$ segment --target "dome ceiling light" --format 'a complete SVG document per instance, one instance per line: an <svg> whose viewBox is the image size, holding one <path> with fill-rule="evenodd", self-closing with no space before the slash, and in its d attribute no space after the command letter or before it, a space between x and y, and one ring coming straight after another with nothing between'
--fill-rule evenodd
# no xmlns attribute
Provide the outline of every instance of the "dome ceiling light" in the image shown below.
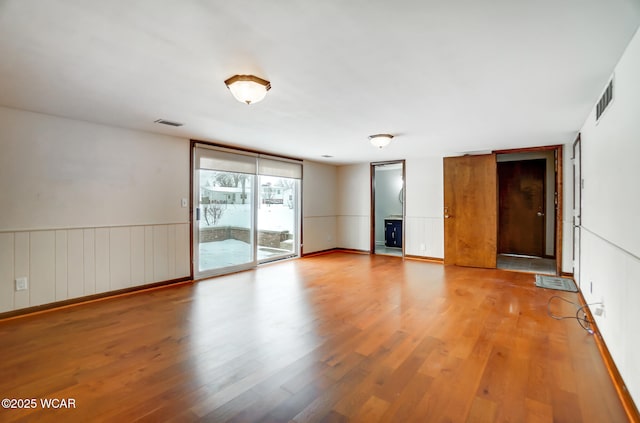
<svg viewBox="0 0 640 423"><path fill-rule="evenodd" d="M394 136L390 134L374 134L376 135L371 135L368 137L372 145L380 149L381 149L389 145Z"/></svg>
<svg viewBox="0 0 640 423"><path fill-rule="evenodd" d="M224 81L225 84L231 92L234 97L239 101L249 105L263 100L271 86L270 82L261 78L251 75L236 75Z"/></svg>

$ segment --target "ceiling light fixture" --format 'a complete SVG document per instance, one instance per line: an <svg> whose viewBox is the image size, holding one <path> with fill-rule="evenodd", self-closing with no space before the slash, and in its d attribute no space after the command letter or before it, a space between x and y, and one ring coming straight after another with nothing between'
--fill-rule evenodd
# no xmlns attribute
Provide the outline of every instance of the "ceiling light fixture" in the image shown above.
<svg viewBox="0 0 640 423"><path fill-rule="evenodd" d="M376 135L371 135L368 137L372 145L376 147L381 149L389 145L394 136L390 134L374 134Z"/></svg>
<svg viewBox="0 0 640 423"><path fill-rule="evenodd" d="M231 92L234 97L239 101L249 105L263 100L271 86L270 82L261 78L251 75L236 75L224 81L225 84Z"/></svg>

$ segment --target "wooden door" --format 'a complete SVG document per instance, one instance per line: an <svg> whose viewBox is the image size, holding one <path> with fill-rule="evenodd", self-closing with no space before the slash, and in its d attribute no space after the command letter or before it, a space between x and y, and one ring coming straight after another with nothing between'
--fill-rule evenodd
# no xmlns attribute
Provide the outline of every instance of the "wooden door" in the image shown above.
<svg viewBox="0 0 640 423"><path fill-rule="evenodd" d="M497 181L496 158L495 154L485 155L450 157L444 157L444 200L445 264L453 264L463 266L491 268L496 268L497 234Z"/></svg>
<svg viewBox="0 0 640 423"><path fill-rule="evenodd" d="M498 215L498 253L517 254L541 257L545 255L545 185L546 163L545 159L502 162L497 163L498 173L499 198Z"/></svg>

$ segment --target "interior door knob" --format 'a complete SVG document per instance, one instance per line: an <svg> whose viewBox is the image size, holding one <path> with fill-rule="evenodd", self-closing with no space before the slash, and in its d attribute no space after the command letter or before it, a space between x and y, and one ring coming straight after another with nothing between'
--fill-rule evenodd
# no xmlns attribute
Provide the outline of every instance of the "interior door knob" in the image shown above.
<svg viewBox="0 0 640 423"><path fill-rule="evenodd" d="M539 217L544 216L544 213L539 211L537 213L538 218Z"/></svg>

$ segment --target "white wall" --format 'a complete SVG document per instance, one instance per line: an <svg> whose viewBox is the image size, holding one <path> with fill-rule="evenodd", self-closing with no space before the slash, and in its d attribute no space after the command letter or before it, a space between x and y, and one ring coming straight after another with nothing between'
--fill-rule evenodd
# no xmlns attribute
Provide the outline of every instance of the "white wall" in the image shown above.
<svg viewBox="0 0 640 423"><path fill-rule="evenodd" d="M4 197L0 205L0 230L6 230L104 226L157 223L182 223L188 221L188 209L181 208L180 199L188 197L189 165L189 141L178 138L127 130L0 107L1 146L0 165L0 190Z"/></svg>
<svg viewBox="0 0 640 423"><path fill-rule="evenodd" d="M581 131L582 143L582 176L584 180L581 237L581 264L580 273L581 289L588 302L604 301L605 313L596 319L605 341L622 376L636 404L640 404L640 337L637 325L640 319L640 226L637 221L640 216L640 198L638 184L640 180L640 121L638 114L640 107L640 35L637 32L614 71L614 99L596 125L594 111L590 114Z"/></svg>
<svg viewBox="0 0 640 423"><path fill-rule="evenodd" d="M189 276L188 208L181 208L181 199L189 197L189 141L184 139L122 129L0 107L0 254L0 312L8 311L82 296ZM16 292L14 282L17 277L28 277L29 290Z"/></svg>
<svg viewBox="0 0 640 423"><path fill-rule="evenodd" d="M404 236L405 254L410 255L438 258L444 258L444 239L442 214L443 202L443 187L442 158L434 157L423 159L408 159L405 163L405 173L406 179ZM370 164L358 164L338 167L338 247L370 251Z"/></svg>
<svg viewBox="0 0 640 423"><path fill-rule="evenodd" d="M370 251L370 217L371 209L370 174L370 164L360 164L339 166L337 176L337 247L344 248Z"/></svg>
<svg viewBox="0 0 640 423"><path fill-rule="evenodd" d="M337 248L337 168L336 166L307 161L303 162L303 185L302 189L303 195L303 254Z"/></svg>
<svg viewBox="0 0 640 423"><path fill-rule="evenodd" d="M444 258L443 185L443 159L439 157L422 159L407 159L406 164L406 199L405 254L435 258Z"/></svg>

